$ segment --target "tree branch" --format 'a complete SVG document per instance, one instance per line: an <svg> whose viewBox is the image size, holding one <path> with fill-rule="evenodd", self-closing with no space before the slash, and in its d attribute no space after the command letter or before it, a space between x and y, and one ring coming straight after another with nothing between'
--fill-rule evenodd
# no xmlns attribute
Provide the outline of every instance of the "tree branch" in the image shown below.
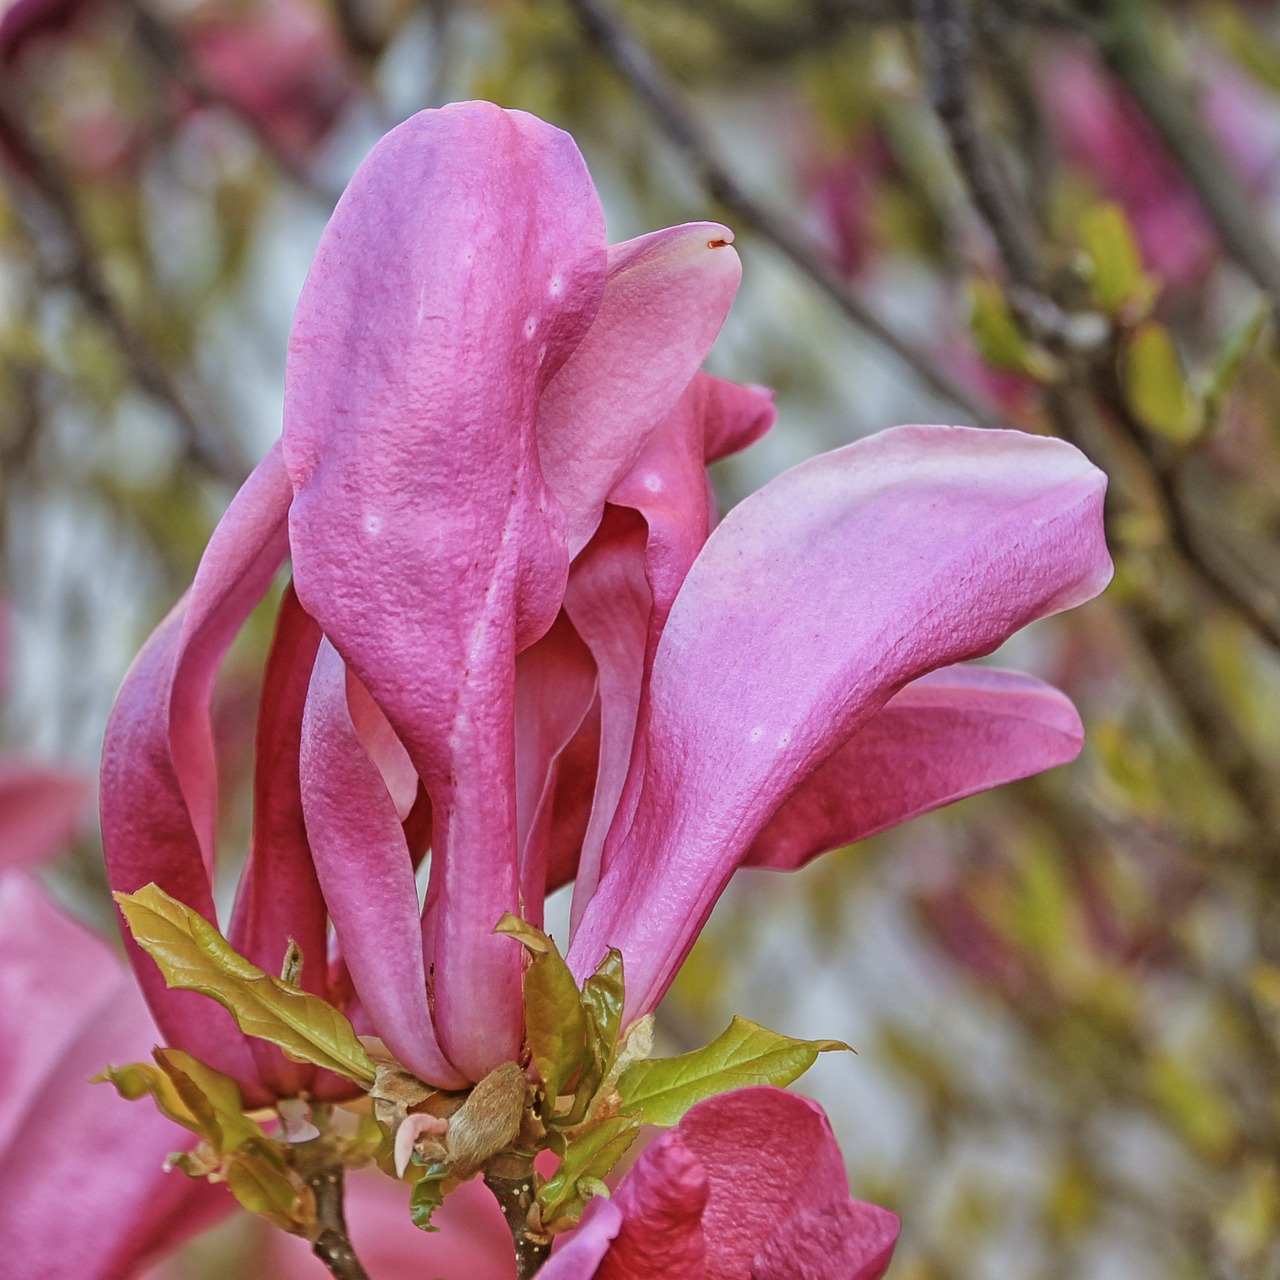
<svg viewBox="0 0 1280 1280"><path fill-rule="evenodd" d="M123 312L108 287L66 178L54 159L42 149L26 129L17 110L0 87L0 159L7 149L11 162L4 167L13 187L26 186L47 212L64 243L68 260L55 274L66 280L89 312L109 335L137 386L172 415L181 430L188 460L213 478L238 484L249 469L236 448L224 438L214 439L180 393L170 373L148 341ZM42 228L30 217L27 222L36 245L42 242Z"/></svg>
<svg viewBox="0 0 1280 1280"><path fill-rule="evenodd" d="M625 80L664 135L710 192L744 225L771 244L832 301L853 324L898 358L930 391L959 408L972 422L989 427L1013 426L997 409L981 400L939 368L928 353L877 316L803 237L754 198L714 153L690 107L654 60L632 37L602 0L567 0L587 37Z"/></svg>
<svg viewBox="0 0 1280 1280"><path fill-rule="evenodd" d="M317 1212L317 1233L312 1242L313 1251L337 1280L370 1280L356 1255L348 1234L344 1211L344 1167L339 1164L321 1169L307 1176L305 1181L314 1194Z"/></svg>
<svg viewBox="0 0 1280 1280"><path fill-rule="evenodd" d="M528 1280L536 1274L550 1257L551 1240L532 1231L530 1227L529 1214L535 1203L536 1187L533 1167L530 1159L527 1170L512 1168L500 1172L492 1167L486 1170L484 1180L501 1208L510 1230L515 1251L517 1280ZM514 1164L508 1159L504 1164Z"/></svg>

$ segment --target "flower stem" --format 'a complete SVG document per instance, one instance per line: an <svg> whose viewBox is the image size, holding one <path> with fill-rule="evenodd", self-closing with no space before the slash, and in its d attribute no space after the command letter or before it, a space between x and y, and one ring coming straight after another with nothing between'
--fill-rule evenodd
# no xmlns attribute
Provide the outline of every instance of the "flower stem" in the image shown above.
<svg viewBox="0 0 1280 1280"><path fill-rule="evenodd" d="M497 1200L507 1221L515 1248L517 1280L531 1280L550 1257L551 1241L533 1229L528 1218L534 1204L536 1191L534 1174L531 1160L526 1171L510 1171L516 1176L501 1176L492 1170L486 1171L484 1181Z"/></svg>
<svg viewBox="0 0 1280 1280"><path fill-rule="evenodd" d="M332 1165L321 1169L305 1178L315 1197L317 1213L317 1232L312 1241L313 1251L337 1280L368 1280L367 1274L356 1255L348 1235L343 1206L344 1190L344 1171L342 1165Z"/></svg>

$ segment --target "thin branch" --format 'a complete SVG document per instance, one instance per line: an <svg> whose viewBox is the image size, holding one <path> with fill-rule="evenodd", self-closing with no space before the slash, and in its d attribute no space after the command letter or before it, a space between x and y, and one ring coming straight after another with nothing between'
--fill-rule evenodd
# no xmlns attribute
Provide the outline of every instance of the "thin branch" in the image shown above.
<svg viewBox="0 0 1280 1280"><path fill-rule="evenodd" d="M832 301L851 322L892 353L935 394L957 406L972 421L982 426L1007 428L1013 426L998 410L978 398L938 367L927 351L889 326L855 294L832 266L795 230L756 200L714 153L688 103L648 53L634 39L602 0L567 0L586 35L632 89L655 123L712 195L740 221L773 246Z"/></svg>
<svg viewBox="0 0 1280 1280"><path fill-rule="evenodd" d="M23 186L37 198L63 240L68 259L55 274L71 286L89 312L109 334L137 386L170 413L180 427L188 460L216 479L239 483L248 468L231 442L223 438L214 439L178 389L170 373L148 341L124 313L108 287L66 177L54 159L31 138L10 100L0 91L0 158L7 149L12 160L4 167L22 209ZM45 238L36 218L27 221L37 245Z"/></svg>
<svg viewBox="0 0 1280 1280"><path fill-rule="evenodd" d="M344 1211L344 1170L340 1164L324 1168L308 1176L305 1180L315 1196L317 1215L317 1233L312 1241L313 1251L337 1280L369 1280L367 1273L357 1257L349 1237Z"/></svg>
<svg viewBox="0 0 1280 1280"><path fill-rule="evenodd" d="M550 1257L551 1240L530 1230L529 1216L535 1202L536 1186L531 1160L526 1171L510 1170L515 1176L503 1176L491 1169L485 1172L484 1180L501 1208L510 1230L515 1251L517 1280L531 1280Z"/></svg>

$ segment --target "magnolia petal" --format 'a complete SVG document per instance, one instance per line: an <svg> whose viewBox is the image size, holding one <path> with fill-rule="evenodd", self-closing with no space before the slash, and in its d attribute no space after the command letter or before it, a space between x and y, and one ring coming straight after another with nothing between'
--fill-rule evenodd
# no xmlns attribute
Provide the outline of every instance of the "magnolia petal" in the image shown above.
<svg viewBox="0 0 1280 1280"><path fill-rule="evenodd" d="M217 788L209 704L217 668L240 626L268 587L287 553L286 518L291 493L278 444L248 478L214 531L191 588L150 637L127 674L106 730L100 788L103 843L109 881L115 891L132 892L151 882L214 922L216 917L211 888ZM167 1043L183 1049L239 1081L252 1105L267 1100L247 1046L228 1013L200 994L167 989L157 966L126 937L132 965Z"/></svg>
<svg viewBox="0 0 1280 1280"><path fill-rule="evenodd" d="M27 1277L83 1276L91 1280L117 1280L235 1207L226 1190L161 1172L167 1152L188 1147L192 1139L147 1103L129 1103L107 1086L88 1082L104 1065L145 1059L158 1036L138 990L105 943L55 909L32 881L21 875L0 876L0 1236L4 1241L7 1274ZM75 1205L75 1230L67 1231L67 1205Z"/></svg>
<svg viewBox="0 0 1280 1280"><path fill-rule="evenodd" d="M580 1224L572 1233L558 1241L550 1260L538 1273L541 1280L594 1280L602 1261L623 1223L621 1212L612 1200L596 1196L587 1206Z"/></svg>
<svg viewBox="0 0 1280 1280"><path fill-rule="evenodd" d="M672 410L718 336L741 279L741 266L728 229L715 223L692 223L655 232L608 248L608 278L600 309L587 335L546 390L538 417L539 451L548 486L566 509L569 552L574 556L591 539L611 489L627 473L651 433Z"/></svg>
<svg viewBox="0 0 1280 1280"><path fill-rule="evenodd" d="M279 974L291 941L300 948L303 958L300 986L314 994L327 997L327 911L312 863L303 814L299 775L299 757L302 717L320 633L314 621L301 608L290 585L282 599L263 679L256 738L252 839L227 936L234 949L267 972ZM310 1087L315 1073L310 1065L289 1061L277 1047L253 1037L248 1042L263 1079L278 1097L291 1097Z"/></svg>
<svg viewBox="0 0 1280 1280"><path fill-rule="evenodd" d="M783 802L758 835L743 864L791 871L824 851L865 839L913 817L965 797L1037 773L1076 758L1083 742L1083 728L1071 700L1054 688L1023 674L989 667L959 666L930 673L902 688Z"/></svg>
<svg viewBox="0 0 1280 1280"><path fill-rule="evenodd" d="M627 779L641 697L653 599L644 572L648 533L642 518L631 509L609 505L594 538L573 564L564 606L591 653L599 673L600 729L599 757L590 818L578 860L571 918L575 927L599 881L603 845Z"/></svg>
<svg viewBox="0 0 1280 1280"><path fill-rule="evenodd" d="M514 793L514 655L546 631L559 611L567 570L562 511L542 480L534 432L539 396L586 333L600 305L606 267L603 217L581 157L569 136L523 113L470 102L419 114L387 135L359 168L324 234L296 312L287 372L284 446L296 497L289 518L298 597L387 716L425 784L433 805L437 1023L445 1050L473 1080L520 1052L520 947L491 931L504 912L519 909Z"/></svg>
<svg viewBox="0 0 1280 1280"><path fill-rule="evenodd" d="M547 893L547 871L560 758L588 715L596 695L597 674L592 655L563 611L546 635L518 656L516 676L516 807L524 919L541 927L544 901Z"/></svg>
<svg viewBox="0 0 1280 1280"><path fill-rule="evenodd" d="M90 794L90 783L83 775L67 770L11 760L0 760L0 870L12 870L35 866L65 849L82 824Z"/></svg>
<svg viewBox="0 0 1280 1280"><path fill-rule="evenodd" d="M847 1199L816 1208L806 1209L781 1223L751 1263L750 1280L881 1280L890 1265L901 1225L897 1215L876 1205Z"/></svg>
<svg viewBox="0 0 1280 1280"><path fill-rule="evenodd" d="M574 564L565 604L601 669L602 740L596 797L582 851L574 894L572 925L577 926L605 866L605 841L611 827L627 824L637 795L635 787L623 798L629 769L637 781L642 775L636 739L645 678L671 606L715 519L704 462L745 447L770 427L776 417L770 393L698 373L670 415L650 437L628 473L614 486L601 530ZM627 508L639 513L644 525L622 515Z"/></svg>
<svg viewBox="0 0 1280 1280"><path fill-rule="evenodd" d="M592 811L600 749L601 727L600 701L597 697L578 731L558 759L551 817L549 825L546 875L548 895L574 879Z"/></svg>
<svg viewBox="0 0 1280 1280"><path fill-rule="evenodd" d="M571 946L570 963L579 979L590 972L608 946L617 946L627 959L629 1020L655 1007L730 877L768 818L799 784L899 689L931 669L989 653L1024 624L1092 598L1111 577L1100 517L1105 478L1070 444L1020 433L951 427L903 427L800 464L743 502L713 534L690 572L667 621L653 664L644 737L632 769L644 768L632 821L611 832L604 877Z"/></svg>
<svg viewBox="0 0 1280 1280"><path fill-rule="evenodd" d="M302 800L315 867L341 944L343 958L369 1020L396 1058L420 1078L442 1088L456 1088L467 1082L441 1052L435 1037L428 998L416 883L403 828L381 774L362 746L348 710L346 668L328 641L320 642L302 726L301 757Z"/></svg>
<svg viewBox="0 0 1280 1280"><path fill-rule="evenodd" d="M667 1133L652 1144L623 1179L614 1201L622 1216L622 1225L596 1273L596 1280L648 1280L655 1276L671 1276L686 1280L704 1280L708 1245L704 1238L702 1217L710 1192L709 1177L696 1156L684 1145L677 1133Z"/></svg>

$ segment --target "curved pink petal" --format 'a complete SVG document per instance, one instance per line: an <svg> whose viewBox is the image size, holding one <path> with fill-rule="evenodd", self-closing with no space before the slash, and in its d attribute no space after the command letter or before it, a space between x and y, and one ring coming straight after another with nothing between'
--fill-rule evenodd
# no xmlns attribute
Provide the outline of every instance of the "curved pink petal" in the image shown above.
<svg viewBox="0 0 1280 1280"><path fill-rule="evenodd" d="M560 760L592 707L596 695L597 671L590 652L563 611L546 635L518 656L516 673L516 808L524 918L540 927L542 923Z"/></svg>
<svg viewBox="0 0 1280 1280"><path fill-rule="evenodd" d="M783 802L758 835L743 864L791 871L823 852L870 837L908 819L976 793L1029 776L1076 758L1083 743L1083 728L1071 701L1057 690L1027 675L990 667L956 666L931 673L903 687Z"/></svg>
<svg viewBox="0 0 1280 1280"><path fill-rule="evenodd" d="M302 726L301 757L302 800L314 863L342 948L342 954L366 1014L395 1057L421 1078L442 1088L457 1088L467 1082L439 1050L429 1003L416 882L403 827L380 772L366 753L353 724L347 702L347 669L328 641L321 642Z"/></svg>
<svg viewBox="0 0 1280 1280"><path fill-rule="evenodd" d="M680 1280L703 1280L707 1275L707 1252L715 1246L704 1238L703 1216L711 1190L708 1175L696 1155L684 1145L678 1133L667 1132L649 1147L623 1179L613 1200L622 1217L621 1226L595 1274L595 1280L649 1280L658 1275Z"/></svg>
<svg viewBox="0 0 1280 1280"><path fill-rule="evenodd" d="M684 583L662 634L649 681L648 718L632 770L644 769L632 823L611 833L605 875L571 946L570 964L581 978L611 944L627 958L629 1018L654 1007L761 827L792 791L902 686L939 666L987 654L1027 622L1092 598L1111 577L1100 518L1105 479L1078 451L1062 442L1015 433L952 427L903 427L801 464L744 501L712 535Z"/></svg>
<svg viewBox="0 0 1280 1280"><path fill-rule="evenodd" d="M844 1199L816 1208L809 1208L782 1222L752 1261L749 1280L881 1280L891 1262L900 1227L898 1216L873 1204Z"/></svg>
<svg viewBox="0 0 1280 1280"><path fill-rule="evenodd" d="M299 598L385 713L426 785L434 810L435 1008L443 1048L473 1080L519 1053L522 1031L519 945L491 931L503 913L519 908L514 792L514 656L548 629L560 608L567 568L562 511L543 483L534 432L539 396L585 334L599 306L606 269L603 215L581 157L569 136L523 113L471 102L421 114L385 136L356 173L324 235L298 306L287 369L284 446L295 494L289 522Z"/></svg>
<svg viewBox="0 0 1280 1280"><path fill-rule="evenodd" d="M72 770L37 765L24 761L0 760L0 871L34 866L64 850L83 823L91 789L88 779Z"/></svg>
<svg viewBox="0 0 1280 1280"><path fill-rule="evenodd" d="M597 697L578 731L559 757L548 837L547 868L547 894L574 880L592 812L600 750L601 725L600 703Z"/></svg>
<svg viewBox="0 0 1280 1280"><path fill-rule="evenodd" d="M611 489L629 472L646 440L672 410L701 365L724 322L741 278L741 266L728 229L715 223L692 223L655 232L608 248L608 276L600 308L586 336L547 389L537 416L539 452L548 486L566 509L568 550L574 556L592 537Z"/></svg>
<svg viewBox="0 0 1280 1280"><path fill-rule="evenodd" d="M598 1196L590 1201L579 1225L573 1232L557 1241L550 1260L538 1273L541 1280L593 1280L612 1242L622 1227L622 1215L614 1201Z"/></svg>
<svg viewBox="0 0 1280 1280"><path fill-rule="evenodd" d="M291 586L283 594L263 680L256 739L252 843L240 881L228 938L234 948L268 973L279 973L291 940L302 950L303 962L300 985L312 994L327 997L328 915L312 863L303 814L299 775L299 758L302 716L320 635L317 625L302 609ZM280 1097L292 1096L309 1087L316 1072L306 1064L292 1062L270 1043L254 1038L248 1042L264 1082Z"/></svg>
<svg viewBox="0 0 1280 1280"><path fill-rule="evenodd" d="M213 922L216 918L212 890L217 786L209 705L217 669L236 632L269 586L287 551L286 517L291 489L276 445L250 476L215 529L190 590L156 629L128 672L106 730L100 789L103 843L109 880L114 890L131 893L151 881ZM168 991L155 964L126 937L133 967L167 1043L180 1047L240 1082L252 1104L266 1099L246 1043L228 1013L206 997L187 991Z"/></svg>
<svg viewBox="0 0 1280 1280"><path fill-rule="evenodd" d="M615 485L599 532L573 565L565 606L594 655L601 672L602 743L596 796L580 862L571 918L575 929L602 873L606 837L612 825L628 822L636 791L623 800L624 786L632 766L644 682L672 603L715 521L704 463L745 447L769 429L776 416L770 393L698 373L668 417L649 437L630 470ZM625 516L627 510L637 512L641 521Z"/></svg>
<svg viewBox="0 0 1280 1280"><path fill-rule="evenodd" d="M31 880L15 875L0 877L0 1219L7 1273L39 1280L73 1275L91 1280L126 1280L147 1260L231 1210L235 1205L225 1190L162 1171L167 1152L188 1148L192 1138L145 1103L131 1103L88 1079L109 1064L145 1059L158 1038L137 988L104 943L54 908ZM74 1230L67 1230L68 1205L74 1205Z"/></svg>

